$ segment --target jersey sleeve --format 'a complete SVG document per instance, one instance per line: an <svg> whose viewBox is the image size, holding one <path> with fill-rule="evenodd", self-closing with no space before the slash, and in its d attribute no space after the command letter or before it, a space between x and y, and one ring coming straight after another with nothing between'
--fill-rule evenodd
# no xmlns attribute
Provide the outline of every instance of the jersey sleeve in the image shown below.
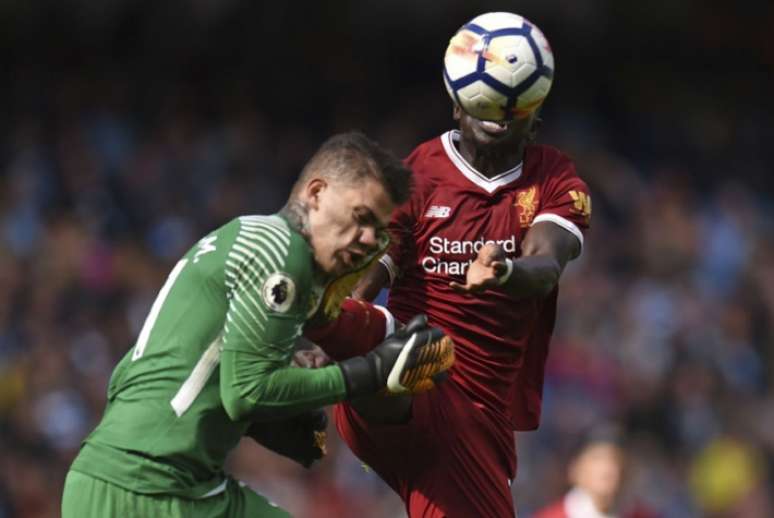
<svg viewBox="0 0 774 518"><path fill-rule="evenodd" d="M574 235L578 240L582 249L584 241L584 236L589 227L592 207L590 194L587 185L577 174L574 164L569 158L562 156L545 182L539 211L533 220L532 224L545 221L555 223Z"/></svg>
<svg viewBox="0 0 774 518"><path fill-rule="evenodd" d="M399 277L412 252L414 244L414 232L421 211L423 186L421 177L417 175L414 167L422 155L422 148L418 147L403 161L413 172L414 187L410 199L394 211L388 229L391 240L391 244L384 256L380 259L380 263L387 269L391 285L397 277Z"/></svg>
<svg viewBox="0 0 774 518"><path fill-rule="evenodd" d="M291 366L290 362L308 310L308 292L310 284L310 255L291 242L295 237L284 227L262 223L254 226L243 224L228 256L226 264L226 281L230 299L224 329L220 371L221 393L225 409L232 419L266 420L284 417L339 401L345 398L346 390L340 367L334 365L317 369L307 369Z"/></svg>

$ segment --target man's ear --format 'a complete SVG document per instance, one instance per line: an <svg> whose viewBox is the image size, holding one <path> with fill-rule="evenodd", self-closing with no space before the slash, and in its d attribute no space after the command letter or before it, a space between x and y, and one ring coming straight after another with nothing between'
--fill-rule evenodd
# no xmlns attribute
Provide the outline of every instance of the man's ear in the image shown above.
<svg viewBox="0 0 774 518"><path fill-rule="evenodd" d="M320 196L327 187L328 186L327 182L324 178L314 177L307 182L303 191L304 197L304 201L310 209L316 210L319 208Z"/></svg>
<svg viewBox="0 0 774 518"><path fill-rule="evenodd" d="M455 121L459 121L461 117L462 114L460 106L456 103L454 103L453 106L453 118Z"/></svg>

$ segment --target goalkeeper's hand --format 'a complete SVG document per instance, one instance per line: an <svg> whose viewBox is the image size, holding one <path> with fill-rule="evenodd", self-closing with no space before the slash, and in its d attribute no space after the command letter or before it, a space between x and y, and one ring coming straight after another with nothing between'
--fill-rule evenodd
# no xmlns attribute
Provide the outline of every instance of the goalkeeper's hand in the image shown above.
<svg viewBox="0 0 774 518"><path fill-rule="evenodd" d="M253 439L263 446L308 468L316 461L326 455L326 444L327 434L325 430L327 426L327 417L323 409L316 409L285 420L252 423L245 434Z"/></svg>
<svg viewBox="0 0 774 518"><path fill-rule="evenodd" d="M446 372L454 362L454 343L440 329L428 327L426 315L418 315L411 320L407 326L391 335L383 342L366 355L339 362L346 383L349 399L386 390L387 394L419 393L431 389L446 377Z"/></svg>
<svg viewBox="0 0 774 518"><path fill-rule="evenodd" d="M304 368L319 368L333 363L333 360L318 346L305 339L301 338L305 342L304 346L307 348L297 350L294 354L291 361L292 366Z"/></svg>

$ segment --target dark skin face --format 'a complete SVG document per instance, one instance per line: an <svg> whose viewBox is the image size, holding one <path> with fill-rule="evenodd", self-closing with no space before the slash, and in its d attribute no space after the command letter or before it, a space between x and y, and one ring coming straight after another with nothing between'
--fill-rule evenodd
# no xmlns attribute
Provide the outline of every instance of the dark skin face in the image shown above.
<svg viewBox="0 0 774 518"><path fill-rule="evenodd" d="M450 282L450 286L456 291L474 296L487 290L503 290L518 299L534 297L542 298L555 287L567 262L578 255L580 248L579 240L568 231L551 222L539 222L529 229L521 245L521 256L514 260L513 272L507 283L500 285L498 277L503 274L506 267L504 249L499 245L488 245L482 248L467 271L465 283ZM454 117L459 123L461 134L459 150L465 160L483 174L491 177L513 168L523 160L526 145L533 140L540 124L537 114L511 122L504 131L488 131L492 126L471 117L455 106ZM410 415L411 397L367 398L352 402L359 414L369 422L378 423L405 423ZM382 288L389 286L389 276L386 268L381 263L366 274L352 293L355 298L372 300Z"/></svg>
<svg viewBox="0 0 774 518"><path fill-rule="evenodd" d="M473 118L455 105L453 114L460 127L461 137L458 149L467 162L488 178L513 168L523 160L526 146L534 140L541 123L537 111L522 119L515 119L506 125L502 125ZM580 244L572 234L552 223L538 223L530 228L521 245L522 252L520 265L529 274L520 276L521 268L504 289L518 296L544 296L555 286L567 262L579 254ZM459 292L475 293L498 288L498 276L505 272L505 251L498 245L487 245L481 249L476 259L467 272L465 284L450 282L451 287Z"/></svg>
<svg viewBox="0 0 774 518"><path fill-rule="evenodd" d="M493 177L518 165L523 159L525 147L533 140L538 130L541 121L536 112L527 117L514 120L505 125L479 120L472 117L455 105L453 111L454 118L459 124L461 135L459 150L465 160L477 170L488 177Z"/></svg>

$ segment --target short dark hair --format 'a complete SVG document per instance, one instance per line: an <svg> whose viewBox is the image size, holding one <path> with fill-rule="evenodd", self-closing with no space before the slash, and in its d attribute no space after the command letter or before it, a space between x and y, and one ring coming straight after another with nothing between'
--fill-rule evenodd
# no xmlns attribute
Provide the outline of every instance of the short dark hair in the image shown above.
<svg viewBox="0 0 774 518"><path fill-rule="evenodd" d="M347 181L371 177L382 183L391 199L398 206L409 199L413 185L413 179L410 170L393 154L362 133L354 131L334 135L326 140L307 163L293 188L291 195L293 198L311 175L321 173L325 177Z"/></svg>
<svg viewBox="0 0 774 518"><path fill-rule="evenodd" d="M576 459L591 446L599 444L606 444L623 449L625 436L620 425L610 422L596 423L582 430L569 440L569 458Z"/></svg>

